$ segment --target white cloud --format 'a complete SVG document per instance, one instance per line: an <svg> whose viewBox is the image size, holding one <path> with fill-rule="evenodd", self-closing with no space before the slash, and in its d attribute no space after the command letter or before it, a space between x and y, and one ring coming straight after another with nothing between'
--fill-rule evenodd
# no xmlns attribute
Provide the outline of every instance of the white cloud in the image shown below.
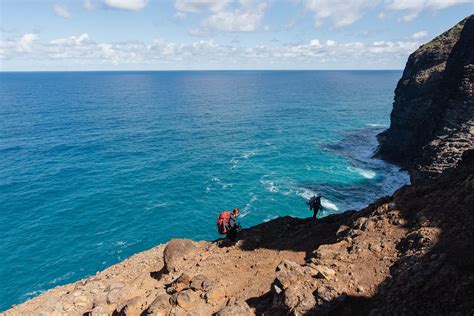
<svg viewBox="0 0 474 316"><path fill-rule="evenodd" d="M93 0L84 0L84 6L86 9L92 11L90 10L95 10L96 8L95 4L91 1Z"/></svg>
<svg viewBox="0 0 474 316"><path fill-rule="evenodd" d="M204 35L212 31L237 32L251 32L255 31L259 28L264 16L267 6L266 2L260 2L252 0L242 0L238 1L222 0L175 0L174 5L178 12L177 14L196 13L206 13L210 14L203 20L198 28L193 28L188 32L192 35Z"/></svg>
<svg viewBox="0 0 474 316"><path fill-rule="evenodd" d="M31 46L34 40L35 40L39 37L35 34L31 33L25 33L20 39L17 45L17 51L21 53L29 53L32 51Z"/></svg>
<svg viewBox="0 0 474 316"><path fill-rule="evenodd" d="M424 38L426 37L428 33L425 31L418 31L420 32L416 32L411 35L411 38L416 40L419 39Z"/></svg>
<svg viewBox="0 0 474 316"><path fill-rule="evenodd" d="M243 45L237 42L224 45L218 43L213 40L199 40L187 43L182 43L159 39L149 42L136 41L116 42L96 42L86 33L53 40L46 42L36 42L33 51L30 46L37 36L28 32L18 41L0 42L0 58L7 59L14 59L29 58L39 65L53 65L62 64L71 67L75 65L81 69L96 68L98 64L102 68L134 68L135 66L168 69L178 68L185 69L216 69L237 68L241 69L261 67L292 68L371 68L384 68L397 62L402 67L410 53L420 45L416 40L400 41L380 41L371 43L353 42L337 42L333 40L322 41L316 38L308 41L296 44L286 44L279 42L266 45ZM18 55L18 51L31 53Z"/></svg>
<svg viewBox="0 0 474 316"><path fill-rule="evenodd" d="M174 5L177 10L182 12L193 13L197 13L209 11L215 12L219 12L224 10L230 2L229 0L175 0Z"/></svg>
<svg viewBox="0 0 474 316"><path fill-rule="evenodd" d="M67 7L64 5L55 4L53 7L53 10L56 15L60 17L67 18L65 19L69 19L72 17Z"/></svg>
<svg viewBox="0 0 474 316"><path fill-rule="evenodd" d="M267 6L266 3L260 3L254 7L250 1L241 1L243 7L234 10L217 12L208 17L201 25L202 29L207 30L215 30L229 32L253 32L259 27L264 15Z"/></svg>
<svg viewBox="0 0 474 316"><path fill-rule="evenodd" d="M71 36L67 38L62 38L50 41L50 44L56 45L55 44L72 46L75 45L81 45L87 42L90 38L88 34L86 33L82 33L82 34L76 37L77 36Z"/></svg>
<svg viewBox="0 0 474 316"><path fill-rule="evenodd" d="M306 0L305 5L306 9L314 13L315 26L319 26L323 24L328 20L331 20L336 27L341 27L349 25L355 22L361 18L367 10L373 8L378 4L379 0L354 0L350 1L344 0Z"/></svg>
<svg viewBox="0 0 474 316"><path fill-rule="evenodd" d="M147 0L105 0L105 4L110 7L119 9L137 11L143 9L147 4Z"/></svg>
<svg viewBox="0 0 474 316"><path fill-rule="evenodd" d="M402 11L403 13L402 20L409 22L413 20L423 11L428 10L435 11L445 9L449 7L469 3L473 0L390 0L387 5L387 9L395 11Z"/></svg>

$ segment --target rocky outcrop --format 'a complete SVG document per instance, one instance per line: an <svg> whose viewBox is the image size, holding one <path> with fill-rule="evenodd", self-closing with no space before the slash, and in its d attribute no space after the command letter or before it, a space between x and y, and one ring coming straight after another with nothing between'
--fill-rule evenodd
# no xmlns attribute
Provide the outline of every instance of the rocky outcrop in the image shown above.
<svg viewBox="0 0 474 316"><path fill-rule="evenodd" d="M413 182L438 176L446 169L453 168L459 162L464 151L473 148L474 118L474 15L471 15L446 32L440 35L428 43L423 45L410 56L402 76L396 88L390 128L379 135L380 146L377 154L382 158L398 164L411 172Z"/></svg>

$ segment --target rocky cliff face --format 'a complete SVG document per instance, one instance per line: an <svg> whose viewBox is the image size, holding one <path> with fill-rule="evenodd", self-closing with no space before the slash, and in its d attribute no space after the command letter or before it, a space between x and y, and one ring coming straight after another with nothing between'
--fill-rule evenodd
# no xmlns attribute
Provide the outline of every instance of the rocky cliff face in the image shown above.
<svg viewBox="0 0 474 316"><path fill-rule="evenodd" d="M412 180L416 181L439 176L444 170L454 167L459 161L464 151L473 147L474 123L474 15L471 15L446 32L421 47L410 56L403 74L396 88L390 128L379 135L380 146L378 152L380 157L400 165L411 172Z"/></svg>

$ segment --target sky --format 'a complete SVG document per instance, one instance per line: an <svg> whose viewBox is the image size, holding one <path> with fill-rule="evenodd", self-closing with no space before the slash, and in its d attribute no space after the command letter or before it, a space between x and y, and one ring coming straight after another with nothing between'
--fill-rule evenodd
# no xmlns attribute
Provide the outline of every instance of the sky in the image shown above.
<svg viewBox="0 0 474 316"><path fill-rule="evenodd" d="M403 69L408 56L422 44L448 29L467 16L474 13L474 0L222 0L0 0L0 71L121 70L190 70L277 69Z"/></svg>

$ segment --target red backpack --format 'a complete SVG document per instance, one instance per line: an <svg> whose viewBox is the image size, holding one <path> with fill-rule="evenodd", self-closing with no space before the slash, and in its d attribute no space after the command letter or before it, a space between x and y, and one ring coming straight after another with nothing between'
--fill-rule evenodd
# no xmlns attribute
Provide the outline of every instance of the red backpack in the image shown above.
<svg viewBox="0 0 474 316"><path fill-rule="evenodd" d="M231 212L229 211L224 211L218 216L217 221L217 227L219 234L225 234L228 232L227 225L226 225L229 221L230 220Z"/></svg>

